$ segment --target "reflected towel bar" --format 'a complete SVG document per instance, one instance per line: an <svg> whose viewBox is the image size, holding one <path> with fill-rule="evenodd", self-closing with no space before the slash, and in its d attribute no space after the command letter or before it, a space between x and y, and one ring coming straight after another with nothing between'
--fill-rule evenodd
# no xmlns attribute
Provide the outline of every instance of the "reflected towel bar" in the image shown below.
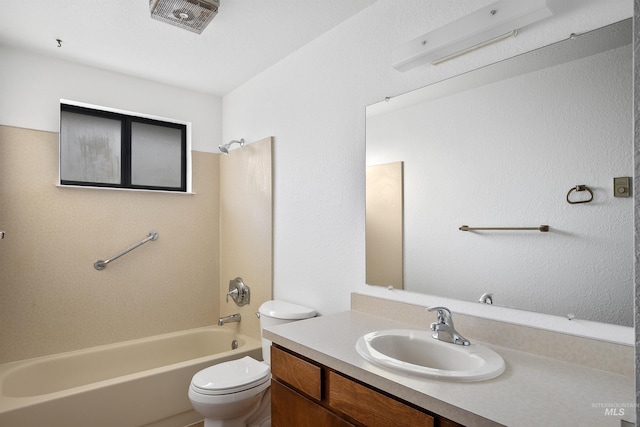
<svg viewBox="0 0 640 427"><path fill-rule="evenodd" d="M94 263L94 268L98 270L102 270L106 268L107 264L113 261L126 254L147 242L152 240L155 241L158 237L158 233L154 231L150 231L145 239L132 246L118 254L106 260L96 260Z"/></svg>
<svg viewBox="0 0 640 427"><path fill-rule="evenodd" d="M483 231L495 230L500 231L532 231L549 232L549 225L542 225L538 227L470 227L466 225L462 225L459 229L461 231L474 231L478 230Z"/></svg>

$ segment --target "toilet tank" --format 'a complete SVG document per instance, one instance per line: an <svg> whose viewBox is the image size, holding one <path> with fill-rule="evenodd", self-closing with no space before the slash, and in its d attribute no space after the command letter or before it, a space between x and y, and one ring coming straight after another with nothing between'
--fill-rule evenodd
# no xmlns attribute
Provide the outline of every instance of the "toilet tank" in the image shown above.
<svg viewBox="0 0 640 427"><path fill-rule="evenodd" d="M264 328L314 317L316 314L315 310L310 308L280 300L270 300L262 304L259 309L261 336ZM266 363L270 364L270 351L271 341L262 337L262 346L263 358Z"/></svg>

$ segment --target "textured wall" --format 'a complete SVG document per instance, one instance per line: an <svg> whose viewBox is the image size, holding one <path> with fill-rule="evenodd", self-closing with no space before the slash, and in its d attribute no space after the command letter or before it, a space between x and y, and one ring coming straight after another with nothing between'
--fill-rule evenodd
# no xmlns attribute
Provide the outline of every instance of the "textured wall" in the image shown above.
<svg viewBox="0 0 640 427"><path fill-rule="evenodd" d="M635 167L634 180L634 187L633 191L635 203L634 207L635 217L635 271L635 331L636 335L635 344L636 351L635 360L636 384L636 420L640 420L640 92L636 89L640 87L640 0L634 0L634 108L634 163Z"/></svg>
<svg viewBox="0 0 640 427"><path fill-rule="evenodd" d="M195 195L105 190L56 188L58 169L58 134L3 126L0 131L0 225L7 234L0 246L0 363L189 328L213 324L219 312L218 278L219 268L219 231L218 154L193 152L193 188ZM92 266L95 260L111 257L144 238L150 230L158 231L159 237L108 265L105 270L98 271Z"/></svg>
<svg viewBox="0 0 640 427"><path fill-rule="evenodd" d="M219 313L219 233L218 156L207 152L216 152L221 140L221 98L48 57L21 52L2 46L0 52L0 125L5 125L0 140L0 229L6 230L7 237L0 245L0 362L46 354L215 323ZM59 108L60 98L192 122L193 195L57 188ZM151 228L159 232L159 238L116 261L105 270L98 272L91 266L96 259L110 257L145 237Z"/></svg>
<svg viewBox="0 0 640 427"><path fill-rule="evenodd" d="M274 296L316 308L322 313L341 311L349 307L349 293L355 290L370 295L388 295L392 292L365 286L364 210L365 206L365 106L380 100L477 67L566 38L572 32L582 32L630 17L633 10L628 0L553 1L555 16L520 31L517 37L483 49L436 67L421 67L402 74L390 66L392 50L404 42L486 5L492 1L468 0L461 1L435 0L379 0L367 9L315 40L223 98L223 136L227 139L240 135L253 140L266 135L276 135L276 147L274 151L275 189ZM540 315L520 312L507 314L510 321L541 324ZM561 322L575 328L581 324L553 318L549 327L558 328ZM418 303L429 304L430 300L417 295L407 297Z"/></svg>
<svg viewBox="0 0 640 427"><path fill-rule="evenodd" d="M254 143L249 143L242 148L236 148L227 155L220 158L220 243L221 247L220 266L220 316L241 313L242 319L240 323L232 323L227 326L260 340L259 319L255 314L263 302L272 299L273 254L273 239L272 214L273 210L272 159L273 138L265 138ZM229 281L240 276L250 289L250 304L240 307L230 299L226 302Z"/></svg>
<svg viewBox="0 0 640 427"><path fill-rule="evenodd" d="M60 60L56 58L38 55L0 46L0 124L11 126L55 132L59 131L59 103L61 98L90 104L185 121L192 123L192 151L217 152L217 147L221 142L221 98L169 86L143 79Z"/></svg>

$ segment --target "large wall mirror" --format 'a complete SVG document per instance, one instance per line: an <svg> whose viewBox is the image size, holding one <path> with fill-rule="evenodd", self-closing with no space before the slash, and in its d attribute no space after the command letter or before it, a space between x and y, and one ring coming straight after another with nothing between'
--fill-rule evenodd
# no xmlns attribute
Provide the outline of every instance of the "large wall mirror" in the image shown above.
<svg viewBox="0 0 640 427"><path fill-rule="evenodd" d="M393 98L367 107L366 133L367 167L401 162L402 225L399 229L402 250L401 283L405 290L475 302L485 293L493 293L493 304L514 308L628 326L633 326L633 197L614 197L614 178L633 176L633 132L632 25L629 19ZM473 227L531 227L535 230L490 230L460 231L462 225ZM568 202L589 200L588 191L577 192L575 187L585 185L594 195L589 203ZM384 281L368 275L368 284L390 286ZM372 261L367 250L367 263L380 269L380 257ZM548 233L536 230L540 225L549 225ZM376 225L367 221L367 234Z"/></svg>

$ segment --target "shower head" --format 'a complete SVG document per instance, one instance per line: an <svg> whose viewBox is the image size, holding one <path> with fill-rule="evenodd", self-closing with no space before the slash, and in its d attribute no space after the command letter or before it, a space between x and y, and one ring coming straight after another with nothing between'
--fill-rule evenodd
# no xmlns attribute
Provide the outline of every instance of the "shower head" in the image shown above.
<svg viewBox="0 0 640 427"><path fill-rule="evenodd" d="M227 154L229 153L229 149L232 144L237 143L241 146L245 145L244 144L244 139L240 139L239 141L237 140L233 140L225 144L221 145L219 145L219 149L223 154Z"/></svg>

